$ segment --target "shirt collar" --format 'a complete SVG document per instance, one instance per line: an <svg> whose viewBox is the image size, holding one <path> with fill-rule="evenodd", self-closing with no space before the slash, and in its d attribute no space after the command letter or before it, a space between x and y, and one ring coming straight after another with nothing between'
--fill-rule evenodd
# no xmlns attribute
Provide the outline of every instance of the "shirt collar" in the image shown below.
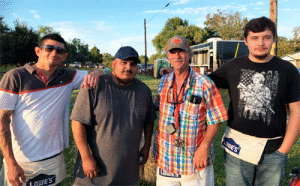
<svg viewBox="0 0 300 186"><path fill-rule="evenodd" d="M37 63L35 62L28 62L30 63L26 63L25 66L25 67L29 73L33 74L36 73L36 69L32 66ZM55 72L50 76L54 75L58 75L62 73L62 69L58 68L56 68Z"/></svg>
<svg viewBox="0 0 300 186"><path fill-rule="evenodd" d="M28 72L32 74L35 73L36 70L33 68L33 66L35 63L34 62L30 62L30 63L25 64L25 67Z"/></svg>
<svg viewBox="0 0 300 186"><path fill-rule="evenodd" d="M190 67L189 66L190 70L190 72L187 82L187 86L186 84L185 90L186 90L191 86L193 82L194 72L192 68ZM172 87L173 83L174 75L174 70L173 72L169 74L167 78L168 82L168 89Z"/></svg>

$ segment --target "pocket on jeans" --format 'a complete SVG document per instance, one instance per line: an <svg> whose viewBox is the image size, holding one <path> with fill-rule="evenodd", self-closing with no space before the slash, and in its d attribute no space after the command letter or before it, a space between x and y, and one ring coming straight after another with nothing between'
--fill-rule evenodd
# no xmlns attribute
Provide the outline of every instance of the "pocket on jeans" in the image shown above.
<svg viewBox="0 0 300 186"><path fill-rule="evenodd" d="M285 157L289 155L286 153L279 152L278 150L274 152L281 156L284 156Z"/></svg>

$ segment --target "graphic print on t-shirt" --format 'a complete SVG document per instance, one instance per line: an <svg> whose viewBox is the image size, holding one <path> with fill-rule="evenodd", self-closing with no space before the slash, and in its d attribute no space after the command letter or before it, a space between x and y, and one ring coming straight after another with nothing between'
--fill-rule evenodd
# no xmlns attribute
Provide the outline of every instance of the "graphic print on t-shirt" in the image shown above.
<svg viewBox="0 0 300 186"><path fill-rule="evenodd" d="M271 115L276 113L272 110L273 101L277 93L278 79L278 71L274 71L262 72L258 73L253 70L243 69L241 71L240 81L237 87L239 90L240 99L239 106L239 117L243 117L252 120L257 120L261 118L265 122L269 125L271 119Z"/></svg>

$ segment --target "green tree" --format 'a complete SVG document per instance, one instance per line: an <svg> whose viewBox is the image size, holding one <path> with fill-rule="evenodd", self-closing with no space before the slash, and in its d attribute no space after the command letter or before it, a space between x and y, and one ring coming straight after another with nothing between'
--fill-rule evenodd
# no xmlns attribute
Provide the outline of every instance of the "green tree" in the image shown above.
<svg viewBox="0 0 300 186"><path fill-rule="evenodd" d="M143 62L145 65L145 55L140 55L139 58L142 64ZM149 58L147 56L147 63L149 63Z"/></svg>
<svg viewBox="0 0 300 186"><path fill-rule="evenodd" d="M78 55L76 46L71 42L67 42L67 49L68 55L66 61L68 63L74 63L76 59L76 58Z"/></svg>
<svg viewBox="0 0 300 186"><path fill-rule="evenodd" d="M238 40L242 40L243 38L243 34L245 26L248 22L247 18L242 18L241 12L237 12L233 14L226 12L224 13L219 10L215 13L213 15L209 14L206 16L206 20L204 23L209 31L213 32L215 37L216 36L220 36L222 39L227 40L232 40L230 39Z"/></svg>
<svg viewBox="0 0 300 186"><path fill-rule="evenodd" d="M38 26L39 28L36 33L39 35L40 39L44 36L48 34L53 34L55 33L60 35L60 32L55 32L53 28L54 27L44 26Z"/></svg>
<svg viewBox="0 0 300 186"><path fill-rule="evenodd" d="M13 65L18 65L16 66L22 65L29 62L37 61L37 57L35 53L35 47L37 46L38 40L38 34L32 29L34 28L29 28L25 22L21 23L17 20L13 23L15 23L15 28L12 30L8 30L7 26L3 22L3 17L1 20L1 60L1 64L4 65L8 64Z"/></svg>
<svg viewBox="0 0 300 186"><path fill-rule="evenodd" d="M296 27L293 29L294 36L293 40L294 46L296 51L300 51L300 26Z"/></svg>
<svg viewBox="0 0 300 186"><path fill-rule="evenodd" d="M103 53L103 64L105 64L105 66L111 69L112 69L112 62L114 58L111 54L107 53Z"/></svg>
<svg viewBox="0 0 300 186"><path fill-rule="evenodd" d="M3 22L4 17L0 16L0 66L9 64L11 59L9 53L11 49L10 42L10 30L7 24Z"/></svg>
<svg viewBox="0 0 300 186"><path fill-rule="evenodd" d="M186 37L190 44L191 45L201 43L205 41L211 36L210 32L209 32L194 25L189 25L187 20L182 20L182 19L178 17L173 17L175 18L168 19L163 29L152 41L153 44L156 49L157 52L160 53L166 48L167 42L170 38L176 35L181 35L185 37Z"/></svg>
<svg viewBox="0 0 300 186"><path fill-rule="evenodd" d="M296 47L295 47L294 42L293 40L289 40L285 37L281 37L280 35L277 39L277 55L278 57L282 57L288 54L294 54L292 53L296 52Z"/></svg>
<svg viewBox="0 0 300 186"><path fill-rule="evenodd" d="M13 64L23 64L34 61L37 61L37 57L35 53L35 47L37 46L39 37L33 29L33 27L29 28L26 23L19 23L17 20L15 23L15 29L12 33L12 37L13 39L12 43L14 44L14 49L15 57L13 61Z"/></svg>
<svg viewBox="0 0 300 186"><path fill-rule="evenodd" d="M75 61L84 63L85 62L89 60L90 53L88 48L88 44L84 44L80 39L76 38L75 37L72 41L67 44L68 48L68 53L69 57L68 58L68 62L75 62Z"/></svg>
<svg viewBox="0 0 300 186"><path fill-rule="evenodd" d="M283 57L289 54L292 54L300 51L300 25L299 27L295 27L293 30L294 36L292 39L287 39L286 37L282 37L280 35L277 39L277 54L279 57Z"/></svg>
<svg viewBox="0 0 300 186"><path fill-rule="evenodd" d="M189 40L191 45L193 45L205 42L209 37L212 37L212 32L210 32L206 30L194 25L190 25L190 26L186 28L186 34L182 35L184 36Z"/></svg>
<svg viewBox="0 0 300 186"><path fill-rule="evenodd" d="M102 63L102 54L100 54L100 50L95 46L90 50L90 61L92 61L94 63Z"/></svg>
<svg viewBox="0 0 300 186"><path fill-rule="evenodd" d="M154 62L156 59L165 58L167 57L165 54L158 53L151 55L151 56L149 60L149 64L154 64Z"/></svg>
<svg viewBox="0 0 300 186"><path fill-rule="evenodd" d="M0 16L0 34L1 36L5 36L10 30L7 24L3 22L5 21L3 21L4 17L2 16Z"/></svg>

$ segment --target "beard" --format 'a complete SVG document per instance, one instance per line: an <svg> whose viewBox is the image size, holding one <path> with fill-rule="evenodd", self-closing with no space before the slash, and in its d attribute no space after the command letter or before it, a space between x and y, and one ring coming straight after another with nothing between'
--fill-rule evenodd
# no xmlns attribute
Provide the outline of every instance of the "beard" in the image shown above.
<svg viewBox="0 0 300 186"><path fill-rule="evenodd" d="M261 60L266 59L269 55L269 53L265 53L267 54L259 55L254 55L254 57Z"/></svg>
<svg viewBox="0 0 300 186"><path fill-rule="evenodd" d="M117 76L115 75L117 74L112 73L119 85L123 86L127 86L131 84L134 79L135 78L127 78L121 79Z"/></svg>
<svg viewBox="0 0 300 186"><path fill-rule="evenodd" d="M49 66L53 68L56 67L60 66L57 64L50 64Z"/></svg>
<svg viewBox="0 0 300 186"><path fill-rule="evenodd" d="M133 80L134 79L121 79L117 77L116 78L120 85L127 86L131 84Z"/></svg>

